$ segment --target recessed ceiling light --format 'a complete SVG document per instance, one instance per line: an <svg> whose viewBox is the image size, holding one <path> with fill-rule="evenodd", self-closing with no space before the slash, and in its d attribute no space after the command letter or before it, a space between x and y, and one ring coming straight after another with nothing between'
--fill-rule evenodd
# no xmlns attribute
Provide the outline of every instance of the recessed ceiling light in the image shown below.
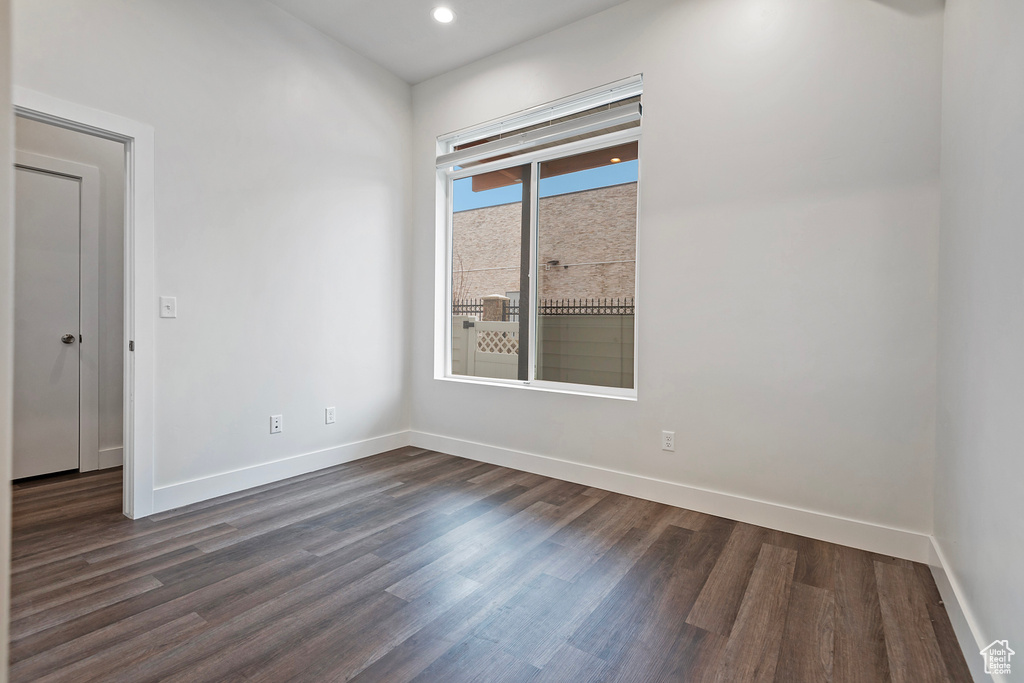
<svg viewBox="0 0 1024 683"><path fill-rule="evenodd" d="M614 157L610 159L610 162L614 164L615 163L620 163L621 161L621 159L617 157Z"/></svg>
<svg viewBox="0 0 1024 683"><path fill-rule="evenodd" d="M455 18L455 13L449 8L440 6L434 8L431 13L434 20L440 23L447 24L453 22Z"/></svg>

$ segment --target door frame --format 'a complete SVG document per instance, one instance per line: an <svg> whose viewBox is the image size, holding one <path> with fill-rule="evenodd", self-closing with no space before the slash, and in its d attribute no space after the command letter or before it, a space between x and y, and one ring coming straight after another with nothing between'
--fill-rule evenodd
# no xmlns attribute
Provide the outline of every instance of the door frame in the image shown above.
<svg viewBox="0 0 1024 683"><path fill-rule="evenodd" d="M78 430L79 434L78 457L80 471L96 470L99 466L99 401L99 233L100 175L97 167L15 149L15 169L24 169L77 180L80 184L79 255L79 379Z"/></svg>
<svg viewBox="0 0 1024 683"><path fill-rule="evenodd" d="M153 513L154 469L154 404L155 326L158 310L155 292L155 206L154 131L152 126L24 88L15 86L12 94L17 116L122 143L125 147L124 301L124 369L123 458L124 464L123 509L126 516L135 520Z"/></svg>

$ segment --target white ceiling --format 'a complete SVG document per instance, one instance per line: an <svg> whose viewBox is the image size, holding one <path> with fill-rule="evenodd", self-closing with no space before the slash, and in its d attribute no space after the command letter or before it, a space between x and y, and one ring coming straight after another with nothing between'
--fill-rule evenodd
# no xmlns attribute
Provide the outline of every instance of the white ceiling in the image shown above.
<svg viewBox="0 0 1024 683"><path fill-rule="evenodd" d="M276 5L331 37L361 53L409 82L414 84L619 4L625 0L270 0ZM429 14L436 5L449 6L456 14L456 21L447 25L437 24Z"/></svg>

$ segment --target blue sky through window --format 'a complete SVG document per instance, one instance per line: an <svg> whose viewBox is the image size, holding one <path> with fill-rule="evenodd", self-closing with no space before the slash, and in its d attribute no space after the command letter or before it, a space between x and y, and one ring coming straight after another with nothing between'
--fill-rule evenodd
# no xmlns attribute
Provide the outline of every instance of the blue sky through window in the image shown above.
<svg viewBox="0 0 1024 683"><path fill-rule="evenodd" d="M634 160L543 179L540 182L540 198L638 181L638 160ZM471 178L464 178L454 181L453 211L457 212L497 205L520 202L522 198L522 189L520 184L476 192L472 191Z"/></svg>

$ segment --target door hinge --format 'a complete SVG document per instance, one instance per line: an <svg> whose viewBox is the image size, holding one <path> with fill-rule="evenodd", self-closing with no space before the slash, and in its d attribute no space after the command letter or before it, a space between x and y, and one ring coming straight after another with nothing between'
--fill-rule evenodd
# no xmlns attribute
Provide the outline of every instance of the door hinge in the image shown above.
<svg viewBox="0 0 1024 683"><path fill-rule="evenodd" d="M129 343L129 350L130 352L134 352L135 348L135 345L133 340L130 340Z"/></svg>
<svg viewBox="0 0 1024 683"><path fill-rule="evenodd" d="M82 336L80 333L79 338L79 343L82 343L84 340L83 334Z"/></svg>

